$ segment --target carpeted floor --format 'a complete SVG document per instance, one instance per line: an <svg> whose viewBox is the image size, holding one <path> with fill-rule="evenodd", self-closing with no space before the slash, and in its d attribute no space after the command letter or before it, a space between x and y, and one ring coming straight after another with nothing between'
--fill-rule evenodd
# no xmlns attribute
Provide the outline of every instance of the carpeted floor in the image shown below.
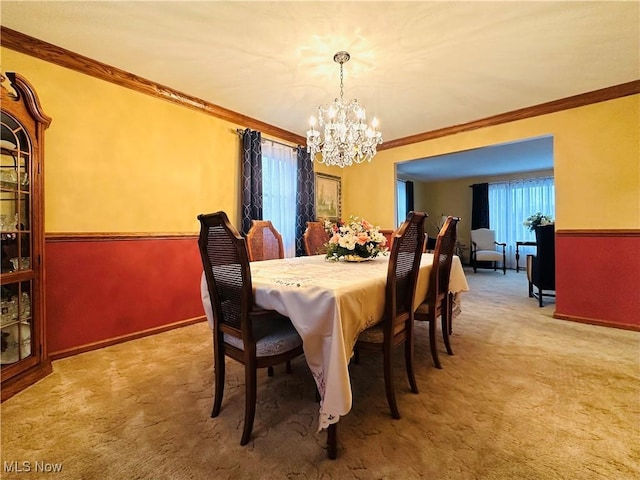
<svg viewBox="0 0 640 480"><path fill-rule="evenodd" d="M402 419L392 420L386 401L380 358L362 353L360 364L351 366L354 408L339 424L338 460L326 459L326 432L316 433L317 415L313 381L303 359L296 360L291 376L280 367L273 378L259 372L257 415L250 444L239 446L243 417L244 393L242 366L229 361L223 408L219 417L211 420L212 394L211 333L203 323L56 361L53 374L2 404L2 479L290 479L497 479L630 480L640 478L640 333L586 325L552 319L554 304L539 308L535 299L528 299L525 273L481 271L467 274L471 290L463 295L461 315L456 319L452 340L455 356L442 355L443 370L434 369L428 350L426 325L418 325L416 359L419 395L409 392L399 351L396 360L396 388Z"/></svg>

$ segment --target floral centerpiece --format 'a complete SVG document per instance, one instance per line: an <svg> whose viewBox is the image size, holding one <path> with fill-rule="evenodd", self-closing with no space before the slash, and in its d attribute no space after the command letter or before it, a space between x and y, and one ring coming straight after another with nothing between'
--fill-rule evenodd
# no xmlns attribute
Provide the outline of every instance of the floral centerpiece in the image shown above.
<svg viewBox="0 0 640 480"><path fill-rule="evenodd" d="M542 226L554 223L552 216L543 215L541 212L537 212L526 219L522 224L527 227L531 231L535 231L535 226Z"/></svg>
<svg viewBox="0 0 640 480"><path fill-rule="evenodd" d="M328 260L337 261L341 259L348 261L360 261L375 258L378 254L387 254L386 240L385 236L380 232L379 227L375 227L365 220L351 215L348 222L339 221L335 223L325 219L324 225L325 229L331 236L326 246L327 250L326 257Z"/></svg>

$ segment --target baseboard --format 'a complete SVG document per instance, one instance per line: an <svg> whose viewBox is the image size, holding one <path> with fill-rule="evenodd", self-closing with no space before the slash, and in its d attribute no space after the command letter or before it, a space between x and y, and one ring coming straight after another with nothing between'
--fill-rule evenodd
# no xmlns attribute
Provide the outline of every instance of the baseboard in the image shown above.
<svg viewBox="0 0 640 480"><path fill-rule="evenodd" d="M50 353L49 358L52 360L56 360L117 344L152 335L206 321L206 316L201 316L144 330L121 336L68 349Z"/></svg>
<svg viewBox="0 0 640 480"><path fill-rule="evenodd" d="M567 315L554 313L553 317L557 319L565 320L574 322L594 325L627 330L636 331L640 332L640 325L629 324L625 324L614 322L608 322L600 320L588 318L579 317Z"/></svg>

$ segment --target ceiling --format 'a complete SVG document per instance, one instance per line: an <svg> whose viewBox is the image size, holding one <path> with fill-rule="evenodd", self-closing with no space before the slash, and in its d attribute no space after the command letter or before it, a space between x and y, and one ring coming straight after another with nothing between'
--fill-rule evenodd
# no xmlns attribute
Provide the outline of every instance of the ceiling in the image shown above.
<svg viewBox="0 0 640 480"><path fill-rule="evenodd" d="M310 116L315 114L318 106L339 96L339 66L332 61L335 52L347 49L352 59L345 65L344 100L355 98L367 109L368 118L378 117L384 141L394 140L640 79L640 5L639 1L489 2L480 1L344 2L301 2L271 1L249 2L196 1L1 1L0 23L6 27L304 137Z"/></svg>
<svg viewBox="0 0 640 480"><path fill-rule="evenodd" d="M429 182L471 177L493 176L553 169L554 160L553 153L553 137L549 136L542 137L447 154L397 164L397 173L402 178Z"/></svg>

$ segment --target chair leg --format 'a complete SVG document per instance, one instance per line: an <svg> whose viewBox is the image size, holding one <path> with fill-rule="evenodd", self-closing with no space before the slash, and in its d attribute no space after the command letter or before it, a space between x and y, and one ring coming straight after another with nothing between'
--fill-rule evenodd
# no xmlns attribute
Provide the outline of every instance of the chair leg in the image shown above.
<svg viewBox="0 0 640 480"><path fill-rule="evenodd" d="M433 360L436 368L441 369L442 367L438 355L436 343L436 322L437 318L433 317L429 321L429 337L430 349Z"/></svg>
<svg viewBox="0 0 640 480"><path fill-rule="evenodd" d="M533 284L530 282L528 282L528 294L529 298L532 298L534 296L533 293Z"/></svg>
<svg viewBox="0 0 640 480"><path fill-rule="evenodd" d="M393 383L392 348L387 349L385 348L383 361L384 365L384 372L385 388L388 402L393 419L400 419L400 414L397 405Z"/></svg>
<svg viewBox="0 0 640 480"><path fill-rule="evenodd" d="M216 418L219 414L223 397L225 381L225 365L224 352L214 352L214 378L215 388L213 409L211 415L212 418Z"/></svg>
<svg viewBox="0 0 640 480"><path fill-rule="evenodd" d="M450 295L448 294L444 301L446 304L441 317L441 323L444 343L448 354L453 355L454 354L451 348L449 334L450 336L450 324L452 317L452 311L451 306Z"/></svg>
<svg viewBox="0 0 640 480"><path fill-rule="evenodd" d="M256 403L257 378L255 364L245 364L245 412L244 425L242 437L240 444L243 446L249 442L251 435L255 415Z"/></svg>
<svg viewBox="0 0 640 480"><path fill-rule="evenodd" d="M543 300L542 289L540 288L538 288L538 295L539 303L539 307L543 307Z"/></svg>
<svg viewBox="0 0 640 480"><path fill-rule="evenodd" d="M448 295L448 306L449 310L448 325L449 329L448 330L449 335L453 335L453 326L452 326L454 318L453 315L453 306L456 294L449 292Z"/></svg>
<svg viewBox="0 0 640 480"><path fill-rule="evenodd" d="M413 330L410 326L407 329L407 337L405 341L404 349L405 355L405 365L408 378L411 390L415 394L419 393L415 376L413 360L414 358L414 347Z"/></svg>

